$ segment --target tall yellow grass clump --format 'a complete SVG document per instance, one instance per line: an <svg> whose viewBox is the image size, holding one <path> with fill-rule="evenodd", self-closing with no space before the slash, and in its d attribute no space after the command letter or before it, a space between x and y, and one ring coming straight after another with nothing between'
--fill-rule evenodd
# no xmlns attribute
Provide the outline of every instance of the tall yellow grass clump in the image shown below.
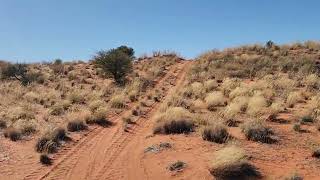
<svg viewBox="0 0 320 180"><path fill-rule="evenodd" d="M222 92L218 91L217 91L210 93L206 96L205 101L207 105L208 110L209 109L212 109L217 106L221 106L225 105L225 101L226 101L224 96Z"/></svg>
<svg viewBox="0 0 320 180"><path fill-rule="evenodd" d="M287 98L286 102L289 108L290 107L294 107L294 105L300 101L304 100L303 99L303 96L301 92L297 91L293 91L295 92L290 92Z"/></svg>
<svg viewBox="0 0 320 180"><path fill-rule="evenodd" d="M191 84L192 89L192 93L194 97L198 98L202 97L202 96L204 92L204 87L202 83L198 82L195 82Z"/></svg>
<svg viewBox="0 0 320 180"><path fill-rule="evenodd" d="M156 123L153 130L154 134L160 134L158 133L167 134L174 134L187 133L193 130L194 124L191 113L189 112L185 109L181 107L170 107L163 113L158 114L155 118Z"/></svg>
<svg viewBox="0 0 320 180"><path fill-rule="evenodd" d="M308 89L318 89L320 85L320 79L318 75L314 74L312 74L308 75L307 77L305 77L304 81Z"/></svg>
<svg viewBox="0 0 320 180"><path fill-rule="evenodd" d="M239 96L235 98L234 98L230 104L225 108L224 113L224 117L229 118L227 119L233 118L239 113L247 111L246 110L248 105L249 97L243 96Z"/></svg>
<svg viewBox="0 0 320 180"><path fill-rule="evenodd" d="M255 116L261 113L262 113L262 112L267 106L267 102L265 98L263 96L259 95L255 95L251 97L248 102L247 113L252 116Z"/></svg>
<svg viewBox="0 0 320 180"><path fill-rule="evenodd" d="M217 88L218 87L218 83L214 80L208 80L204 82L204 87L207 93L208 92L209 92Z"/></svg>
<svg viewBox="0 0 320 180"><path fill-rule="evenodd" d="M221 89L224 95L228 97L230 92L237 87L241 86L240 85L240 83L238 79L232 78L225 78L221 86Z"/></svg>
<svg viewBox="0 0 320 180"><path fill-rule="evenodd" d="M124 94L120 94L112 96L112 99L111 97L109 104L110 102L110 106L113 108L119 108L117 109L125 108L126 104L126 99Z"/></svg>

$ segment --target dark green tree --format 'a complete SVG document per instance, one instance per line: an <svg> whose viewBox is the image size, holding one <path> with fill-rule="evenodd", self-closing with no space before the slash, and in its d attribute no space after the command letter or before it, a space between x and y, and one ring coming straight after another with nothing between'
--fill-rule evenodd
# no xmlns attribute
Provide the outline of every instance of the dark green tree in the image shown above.
<svg viewBox="0 0 320 180"><path fill-rule="evenodd" d="M94 56L94 60L97 65L103 69L106 75L113 78L117 84L122 85L123 85L125 81L126 75L132 71L132 63L134 56L134 50L131 48L124 46L120 47L116 49L112 49L107 51L100 51Z"/></svg>

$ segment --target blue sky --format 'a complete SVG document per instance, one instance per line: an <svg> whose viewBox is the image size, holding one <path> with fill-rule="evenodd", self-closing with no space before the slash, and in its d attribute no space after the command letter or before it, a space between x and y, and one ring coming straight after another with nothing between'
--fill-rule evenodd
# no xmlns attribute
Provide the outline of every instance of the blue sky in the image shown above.
<svg viewBox="0 0 320 180"><path fill-rule="evenodd" d="M218 48L232 47L244 44L263 43L268 40L272 40L277 43L285 43L299 41L320 39L320 1L314 0L231 0L134 0L84 0L0 0L0 59L23 62L51 60L57 58L66 60L79 59L86 60L91 58L96 51L116 47L122 45L128 45L135 49L138 56L144 53L150 53L154 50L175 50L185 57L192 58L207 50Z"/></svg>

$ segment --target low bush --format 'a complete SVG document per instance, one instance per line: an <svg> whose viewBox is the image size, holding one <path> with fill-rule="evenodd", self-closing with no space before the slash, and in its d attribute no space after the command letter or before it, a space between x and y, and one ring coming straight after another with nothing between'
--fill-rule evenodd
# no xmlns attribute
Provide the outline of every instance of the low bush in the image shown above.
<svg viewBox="0 0 320 180"><path fill-rule="evenodd" d="M110 100L110 102L109 102L111 107L114 108L119 108L117 109L125 108L126 106L125 96L122 94L118 95L114 95Z"/></svg>
<svg viewBox="0 0 320 180"><path fill-rule="evenodd" d="M301 130L301 125L299 123L295 123L293 126L293 130L297 132L300 132Z"/></svg>
<svg viewBox="0 0 320 180"><path fill-rule="evenodd" d="M179 119L177 120L171 120L157 123L153 130L154 134L179 134L192 132L194 127L194 122L191 120L183 119Z"/></svg>
<svg viewBox="0 0 320 180"><path fill-rule="evenodd" d="M40 163L44 164L45 165L51 165L52 163L52 159L46 154L41 154L40 157Z"/></svg>
<svg viewBox="0 0 320 180"><path fill-rule="evenodd" d="M67 127L68 131L73 132L85 130L87 129L87 125L83 122L85 121L77 120L71 120L73 121L69 121L67 125Z"/></svg>
<svg viewBox="0 0 320 180"><path fill-rule="evenodd" d="M108 112L106 108L103 108L101 107L99 108L92 114L87 118L85 120L87 124L96 124L104 127L108 126L112 124L107 118L107 112Z"/></svg>
<svg viewBox="0 0 320 180"><path fill-rule="evenodd" d="M242 128L242 131L245 135L248 140L250 140L265 143L272 143L276 141L272 136L274 134L272 130L268 127L266 127L264 123L262 121L254 120L253 121L249 121L245 122L241 128Z"/></svg>
<svg viewBox="0 0 320 180"><path fill-rule="evenodd" d="M313 123L314 121L313 117L309 116L303 116L300 120L301 123L304 124L309 123Z"/></svg>
<svg viewBox="0 0 320 180"><path fill-rule="evenodd" d="M207 104L207 108L210 110L214 109L214 107L219 106L224 106L226 101L225 100L224 96L221 91L216 91L211 93L206 96L205 101Z"/></svg>
<svg viewBox="0 0 320 180"><path fill-rule="evenodd" d="M226 142L229 138L230 136L228 132L226 127L224 125L218 124L215 124L207 126L202 130L202 136L203 140L209 141L221 144Z"/></svg>
<svg viewBox="0 0 320 180"><path fill-rule="evenodd" d="M220 150L215 153L215 158L213 159L213 163L211 168L209 170L212 175L217 179L251 179L256 179L261 177L261 173L257 170L257 168L248 162L248 158L243 150L239 148L234 146L230 146Z"/></svg>
<svg viewBox="0 0 320 180"><path fill-rule="evenodd" d="M40 137L37 142L35 146L35 150L40 153L44 152L47 153L53 153L57 152L57 150L59 146L59 142L58 142L54 140L49 137L45 136L41 137Z"/></svg>
<svg viewBox="0 0 320 180"><path fill-rule="evenodd" d="M301 93L299 92L290 92L288 96L286 102L289 108L290 106L290 108L294 107L294 105L300 101L304 100L303 99L303 97Z"/></svg>
<svg viewBox="0 0 320 180"><path fill-rule="evenodd" d="M12 141L17 141L21 139L22 135L21 131L17 129L12 127L9 127L5 129L4 132L4 137L8 138Z"/></svg>
<svg viewBox="0 0 320 180"><path fill-rule="evenodd" d="M3 129L7 127L7 125L6 121L2 120L0 120L0 129Z"/></svg>

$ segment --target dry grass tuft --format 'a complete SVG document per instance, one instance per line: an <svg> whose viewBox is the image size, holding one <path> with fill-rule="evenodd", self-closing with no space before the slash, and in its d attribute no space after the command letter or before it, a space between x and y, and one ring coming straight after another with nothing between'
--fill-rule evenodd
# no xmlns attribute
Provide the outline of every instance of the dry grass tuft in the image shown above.
<svg viewBox="0 0 320 180"><path fill-rule="evenodd" d="M295 104L303 100L304 99L301 93L302 92L298 92L297 91L289 93L288 97L287 98L286 102L289 108L290 106L291 108L294 107Z"/></svg>
<svg viewBox="0 0 320 180"><path fill-rule="evenodd" d="M262 113L262 112L267 106L267 102L265 98L263 96L259 95L255 95L249 99L247 110L247 113L252 116L255 116L261 113Z"/></svg>
<svg viewBox="0 0 320 180"><path fill-rule="evenodd" d="M215 178L220 179L253 179L261 177L261 175L257 168L248 162L248 158L243 150L239 148L234 146L230 146L220 150L215 153L215 156L213 160L212 167L210 168L210 172Z"/></svg>
<svg viewBox="0 0 320 180"><path fill-rule="evenodd" d="M121 94L117 95L111 96L113 97L109 100L111 101L109 102L111 107L114 108L121 109L126 107L126 99L124 94Z"/></svg>
<svg viewBox="0 0 320 180"><path fill-rule="evenodd" d="M224 125L217 123L215 123L215 124L204 127L204 129L202 131L202 136L203 140L209 141L221 144L226 142L230 137L229 133L228 133L227 129Z"/></svg>
<svg viewBox="0 0 320 180"><path fill-rule="evenodd" d="M9 138L10 138L11 141L17 141L21 139L22 135L21 131L12 127L9 127L5 129L4 132L4 137Z"/></svg>
<svg viewBox="0 0 320 180"><path fill-rule="evenodd" d="M193 131L194 125L194 124L193 120L191 120L192 115L188 111L183 108L179 107L170 107L164 112L159 114L155 117L156 123L153 132L156 134L160 133L167 134L172 134L187 133Z"/></svg>
<svg viewBox="0 0 320 180"><path fill-rule="evenodd" d="M257 120L252 120L245 122L242 126L242 131L245 135L248 140L250 140L265 143L273 143L277 141L271 136L274 134L272 130L268 127L261 121Z"/></svg>
<svg viewBox="0 0 320 180"><path fill-rule="evenodd" d="M222 92L218 91L210 93L206 96L205 101L207 103L207 107L209 110L213 110L216 106L224 106L226 103L226 101Z"/></svg>

